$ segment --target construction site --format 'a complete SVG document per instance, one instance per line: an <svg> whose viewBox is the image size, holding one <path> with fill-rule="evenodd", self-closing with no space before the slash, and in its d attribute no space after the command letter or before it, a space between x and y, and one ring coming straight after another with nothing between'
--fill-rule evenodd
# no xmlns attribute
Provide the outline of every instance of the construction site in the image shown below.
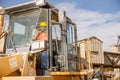
<svg viewBox="0 0 120 80"><path fill-rule="evenodd" d="M0 80L120 80L120 36L115 36L119 38L118 39L116 43L117 44L112 45L110 51L104 51L103 46L104 42L100 39L95 36L92 36L85 39L79 40L77 38L77 27L76 23L67 16L65 10L60 10L47 1L45 0L35 0L33 1L32 1L17 5L13 6L7 7L0 6ZM8 21L8 27L5 23L5 19L4 21L5 16L9 17L7 21Z"/></svg>

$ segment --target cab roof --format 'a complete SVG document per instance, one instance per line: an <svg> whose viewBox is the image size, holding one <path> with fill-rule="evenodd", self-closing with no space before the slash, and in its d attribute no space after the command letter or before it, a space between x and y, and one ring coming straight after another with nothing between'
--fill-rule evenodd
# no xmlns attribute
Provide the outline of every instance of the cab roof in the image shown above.
<svg viewBox="0 0 120 80"><path fill-rule="evenodd" d="M36 6L36 2L35 1L32 1L28 2L20 4L13 6L5 8L5 13L8 14L14 13L19 11L24 10L36 8L39 8L39 6ZM48 8L56 8L54 6L47 2L45 3L47 4L41 7Z"/></svg>
<svg viewBox="0 0 120 80"><path fill-rule="evenodd" d="M16 13L17 12L26 10L30 9L41 8L39 7L44 8L49 8L53 9L53 10L57 15L59 11L59 10L51 4L48 2L46 2L46 5L42 6L38 6L36 5L36 1L35 0L28 2L17 5L5 8L5 14L11 15L9 14ZM76 25L74 22L73 23L69 17L67 17L67 21L75 25Z"/></svg>

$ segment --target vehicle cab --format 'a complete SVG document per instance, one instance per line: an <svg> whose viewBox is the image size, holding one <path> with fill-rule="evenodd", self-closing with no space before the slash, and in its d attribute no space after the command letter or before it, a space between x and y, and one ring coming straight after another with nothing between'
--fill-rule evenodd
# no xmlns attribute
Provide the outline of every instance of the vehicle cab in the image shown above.
<svg viewBox="0 0 120 80"><path fill-rule="evenodd" d="M67 17L65 11L61 10L59 10L45 0L36 0L38 1L33 1L18 5L6 8L5 11L5 12L9 17L9 24L7 36L6 45L6 54L10 54L9 55L17 53L15 52L20 52L22 53L30 51L38 51L42 49L46 49L47 53L47 68L58 67L57 71L79 71L79 69L78 65L79 61L77 51L77 32L76 25L75 23L71 21L71 19ZM40 41L40 40L37 41L33 40L36 28L43 22L44 22L47 24L46 28L45 32L46 31L48 38L48 40L44 40Z"/></svg>

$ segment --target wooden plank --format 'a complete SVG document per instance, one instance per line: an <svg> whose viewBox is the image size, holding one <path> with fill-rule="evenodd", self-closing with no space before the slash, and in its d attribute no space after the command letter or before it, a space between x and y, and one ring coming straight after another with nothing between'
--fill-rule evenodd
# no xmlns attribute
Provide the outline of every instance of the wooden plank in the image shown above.
<svg viewBox="0 0 120 80"><path fill-rule="evenodd" d="M90 74L87 72L51 72L52 77L53 76L57 75L61 76L59 75L69 75L67 76L72 75L81 75L79 76Z"/></svg>
<svg viewBox="0 0 120 80"><path fill-rule="evenodd" d="M21 76L17 77L19 76L15 77L16 76L12 77L3 77L2 80L52 80L54 79L50 76Z"/></svg>
<svg viewBox="0 0 120 80"><path fill-rule="evenodd" d="M72 76L54 76L53 79L56 80L82 80L81 76L74 76L70 75Z"/></svg>
<svg viewBox="0 0 120 80"><path fill-rule="evenodd" d="M12 77L14 76L10 77L3 77L2 80L82 80L82 78L80 77L82 77L80 72L52 72L52 76L21 76L17 77L19 76L16 76Z"/></svg>
<svg viewBox="0 0 120 80"><path fill-rule="evenodd" d="M48 80L81 80L81 76L79 75L72 75L68 76L64 75L65 76L53 76L55 77L51 76L45 76L44 78L44 76L36 78L40 80L45 80L43 79Z"/></svg>
<svg viewBox="0 0 120 80"><path fill-rule="evenodd" d="M2 80L35 80L35 77L3 77Z"/></svg>
<svg viewBox="0 0 120 80"><path fill-rule="evenodd" d="M87 75L89 73L85 72L52 72L51 74L54 80L82 80L82 76L80 75Z"/></svg>

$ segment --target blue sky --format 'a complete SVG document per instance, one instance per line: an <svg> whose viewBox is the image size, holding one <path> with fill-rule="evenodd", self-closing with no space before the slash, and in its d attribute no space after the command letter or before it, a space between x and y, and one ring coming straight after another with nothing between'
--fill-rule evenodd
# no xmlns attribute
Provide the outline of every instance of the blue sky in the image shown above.
<svg viewBox="0 0 120 80"><path fill-rule="evenodd" d="M117 42L117 36L120 35L120 0L47 0L50 2L55 6L60 9L62 9L66 10L68 16L77 24L78 34L78 40L89 37L94 36L98 37L100 39L104 42L104 50L110 50L110 45L118 43ZM21 3L27 2L32 0L0 0L0 5L3 6L7 7Z"/></svg>
<svg viewBox="0 0 120 80"><path fill-rule="evenodd" d="M56 4L58 4L62 2L67 2L76 3L77 7L77 8L81 8L90 10L94 10L95 11L96 10L102 12L110 12L114 13L115 12L120 11L120 0L47 0L50 2L55 5ZM0 0L0 5L3 6L7 7L10 6L22 3L29 1L32 1L30 0Z"/></svg>

